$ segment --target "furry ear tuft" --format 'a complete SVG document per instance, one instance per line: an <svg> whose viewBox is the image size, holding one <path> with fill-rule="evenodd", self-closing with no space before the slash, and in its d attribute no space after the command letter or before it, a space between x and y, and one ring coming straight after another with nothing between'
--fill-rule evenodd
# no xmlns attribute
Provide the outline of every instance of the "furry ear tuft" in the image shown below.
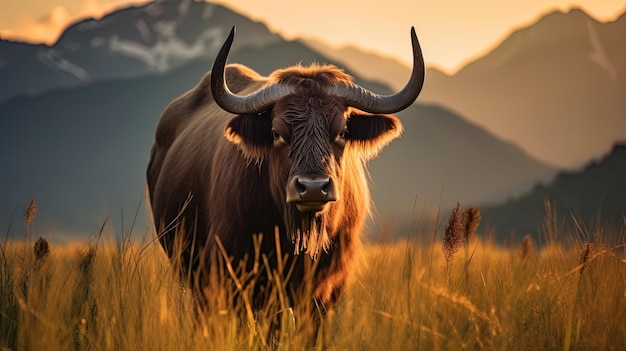
<svg viewBox="0 0 626 351"><path fill-rule="evenodd" d="M231 142L237 145L238 147L246 157L257 160L261 160L268 156L272 144L271 127L271 113L266 112L259 114L255 114L237 115L229 122L225 130L225 137Z"/></svg>
<svg viewBox="0 0 626 351"><path fill-rule="evenodd" d="M365 159L370 159L376 157L381 150L390 142L400 136L403 130L402 125L398 118L392 115L374 115L365 113L358 111L353 111L350 115L347 122L347 131L346 140L352 145L359 149L359 153L363 155Z"/></svg>

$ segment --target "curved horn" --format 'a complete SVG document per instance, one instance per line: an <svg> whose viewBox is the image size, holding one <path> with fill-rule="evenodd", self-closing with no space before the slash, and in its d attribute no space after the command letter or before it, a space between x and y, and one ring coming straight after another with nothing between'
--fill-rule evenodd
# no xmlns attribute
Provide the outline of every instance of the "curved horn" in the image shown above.
<svg viewBox="0 0 626 351"><path fill-rule="evenodd" d="M348 105L370 113L376 113L389 114L398 112L410 106L416 99L420 93L423 85L425 73L424 61L421 50L415 31L414 27L411 27L411 34L413 53L413 66L412 73L409 80L403 89L393 95L383 96L374 93L360 86L349 87L342 85L334 87L329 93L344 98Z"/></svg>
<svg viewBox="0 0 626 351"><path fill-rule="evenodd" d="M237 27L233 26L229 35L216 57L212 68L211 77L211 89L215 102L223 109L234 114L240 114L257 113L266 110L270 107L279 99L293 92L290 88L276 84L271 85L247 96L240 96L231 92L227 86L225 80L225 67L227 58L234 39L236 28Z"/></svg>

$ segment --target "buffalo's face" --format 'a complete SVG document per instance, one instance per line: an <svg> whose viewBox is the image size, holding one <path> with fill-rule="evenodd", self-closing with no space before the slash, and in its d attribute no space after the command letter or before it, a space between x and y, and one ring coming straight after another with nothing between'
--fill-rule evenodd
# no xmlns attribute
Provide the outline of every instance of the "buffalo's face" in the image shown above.
<svg viewBox="0 0 626 351"><path fill-rule="evenodd" d="M376 155L383 146L400 135L402 128L398 119L390 115L364 113L347 107L342 99L323 94L291 95L276 102L271 110L257 114L245 114L234 117L227 126L226 136L238 146L246 157L259 163L268 162L269 184L274 201L283 211L288 234L296 244L296 252L302 250L315 255L321 248L326 248L331 240L326 233L336 231L331 226L336 222L333 217L342 214L342 196L347 189L346 166L358 166L343 160L348 157L360 163Z"/></svg>
<svg viewBox="0 0 626 351"><path fill-rule="evenodd" d="M271 132L273 141L270 159L273 171L272 178L273 186L284 189L284 194L278 194L277 200L296 207L299 212L312 214L328 211L329 203L339 201L343 181L342 158L346 144L345 140L347 123L341 102L331 97L321 98L317 96L292 96L279 102L274 106Z"/></svg>

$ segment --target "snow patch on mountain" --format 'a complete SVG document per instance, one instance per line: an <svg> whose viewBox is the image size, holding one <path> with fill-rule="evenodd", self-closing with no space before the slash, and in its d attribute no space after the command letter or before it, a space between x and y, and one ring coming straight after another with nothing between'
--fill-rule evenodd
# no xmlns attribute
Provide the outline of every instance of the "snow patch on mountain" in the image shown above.
<svg viewBox="0 0 626 351"><path fill-rule="evenodd" d="M591 59L598 64L601 68L607 72L610 78L614 81L618 81L618 74L616 69L610 57L607 53L605 48L600 39L596 29L594 25L591 20L587 20L587 26L589 37L593 50L590 54Z"/></svg>
<svg viewBox="0 0 626 351"><path fill-rule="evenodd" d="M154 2L146 6L141 9L150 16L154 18L158 18L160 16L165 12L165 8L161 2Z"/></svg>
<svg viewBox="0 0 626 351"><path fill-rule="evenodd" d="M90 45L93 48L99 48L104 47L107 45L107 41L105 38L101 37L96 37L91 40Z"/></svg>
<svg viewBox="0 0 626 351"><path fill-rule="evenodd" d="M135 22L135 26L139 32L141 36L146 42L150 42L152 39L152 35L149 26L144 19L139 19L139 20Z"/></svg>
<svg viewBox="0 0 626 351"><path fill-rule="evenodd" d="M176 22L168 22L162 21L154 24L153 28L155 32L162 37L165 41L176 40L176 30L177 26Z"/></svg>
<svg viewBox="0 0 626 351"><path fill-rule="evenodd" d="M77 51L79 51L80 47L80 43L77 42L72 40L64 40L61 44L61 46L66 53Z"/></svg>
<svg viewBox="0 0 626 351"><path fill-rule="evenodd" d="M203 19L208 19L212 17L215 11L216 7L217 6L210 6L206 5L208 6L204 6L202 16Z"/></svg>
<svg viewBox="0 0 626 351"><path fill-rule="evenodd" d="M191 6L192 0L187 0L185 1L181 1L178 7L178 15L179 19L181 19L185 18Z"/></svg>
<svg viewBox="0 0 626 351"><path fill-rule="evenodd" d="M153 46L148 46L144 44L132 41L122 39L117 36L113 36L109 41L109 50L127 56L137 59L145 63L148 68L155 71L162 72L166 71L183 62L203 57L208 57L218 50L224 35L223 29L217 28L212 28L206 30L190 45L176 36L176 24L173 22L160 22L154 25L154 29L158 36L157 41Z"/></svg>
<svg viewBox="0 0 626 351"><path fill-rule="evenodd" d="M39 59L45 64L52 69L68 73L78 79L79 81L86 82L90 80L90 75L86 70L64 58L63 59L63 54L54 49L41 49L37 54Z"/></svg>

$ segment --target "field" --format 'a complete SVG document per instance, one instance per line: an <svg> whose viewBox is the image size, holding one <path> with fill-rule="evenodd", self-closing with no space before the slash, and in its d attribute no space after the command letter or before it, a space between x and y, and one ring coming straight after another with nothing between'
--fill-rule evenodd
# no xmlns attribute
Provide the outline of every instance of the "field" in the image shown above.
<svg viewBox="0 0 626 351"><path fill-rule="evenodd" d="M141 243L125 237L99 233L86 242L56 246L26 235L24 240L4 240L0 247L0 350L289 350L312 349L347 350L457 350L470 349L511 350L622 350L626 344L626 257L623 228L617 229L621 243L603 243L601 230L587 231L582 225L577 232L567 233L547 217L541 248L529 238L513 247L499 247L484 237L472 236L466 241L450 242L445 222L419 231L420 241L400 240L365 245L362 265L340 307L328 315L313 340L304 340L303 331L311 322L310 315L292 307L283 294L280 276L275 274L276 299L266 311L252 311L245 297L249 292L245 287L218 276L211 295L212 313L197 313L190 292L179 283L164 253L149 233ZM241 282L243 273L225 266L221 276L237 276Z"/></svg>

